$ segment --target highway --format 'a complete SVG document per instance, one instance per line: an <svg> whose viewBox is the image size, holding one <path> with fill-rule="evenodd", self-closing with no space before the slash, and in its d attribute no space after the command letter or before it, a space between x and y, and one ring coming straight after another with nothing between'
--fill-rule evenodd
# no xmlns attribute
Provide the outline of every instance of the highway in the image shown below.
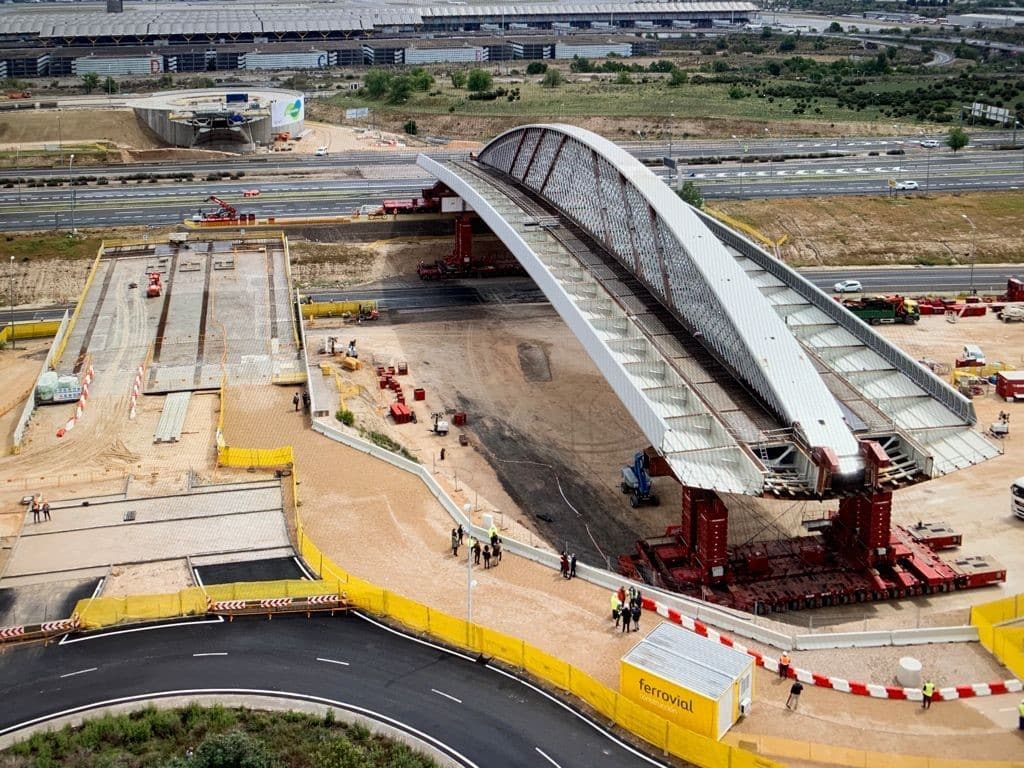
<svg viewBox="0 0 1024 768"><path fill-rule="evenodd" d="M547 301L538 287L528 277L505 277L441 282L421 282L415 279L395 280L386 287L369 287L338 290L318 290L307 294L315 301L375 300L385 310L413 310L489 304L538 303ZM861 279L866 293L886 293L899 292L910 296L941 292L966 292L970 289L971 267L940 266L936 267L899 267L883 268L859 267L797 270L806 278L827 293L831 293L835 282L846 279ZM1012 265L997 266L981 265L974 269L974 288L980 293L1002 294L1009 276L1024 274L1024 270ZM65 310L73 310L73 305L15 309L14 318L18 322L61 318ZM9 308L1 308L0 325L9 322Z"/></svg>
<svg viewBox="0 0 1024 768"><path fill-rule="evenodd" d="M0 657L0 697L9 704L0 712L0 736L28 723L43 722L61 714L86 710L107 702L165 697L225 693L262 694L338 707L381 720L407 733L427 736L434 746L463 766L486 768L626 768L664 765L625 744L567 706L487 664L393 632L372 621L355 616L278 618L271 622L260 621L259 632L252 632L254 620L240 619L231 623L202 621L75 638L69 643L13 647Z"/></svg>
<svg viewBox="0 0 1024 768"><path fill-rule="evenodd" d="M410 165L408 175L384 179L362 178L311 178L307 175L213 182L114 183L103 186L49 187L17 186L0 190L0 231L70 229L73 208L75 228L135 225L164 226L178 223L196 213L209 195L216 195L257 216L322 216L347 214L362 205L378 204L385 198L413 196L433 182ZM707 199L743 197L794 197L798 196L888 194L890 181L916 180L922 192L961 192L979 190L1015 191L1024 187L1024 153L979 150L968 154L915 149L902 156L855 156L752 163L729 162L721 164L680 165L679 177L696 182ZM674 172L659 166L654 172L668 183ZM262 192L258 198L242 198L242 191L257 188Z"/></svg>

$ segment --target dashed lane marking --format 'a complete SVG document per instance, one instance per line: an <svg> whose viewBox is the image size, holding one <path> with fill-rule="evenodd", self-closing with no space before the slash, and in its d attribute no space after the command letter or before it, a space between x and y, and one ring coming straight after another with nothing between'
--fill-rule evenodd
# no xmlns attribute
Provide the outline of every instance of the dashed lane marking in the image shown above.
<svg viewBox="0 0 1024 768"><path fill-rule="evenodd" d="M61 679L97 671L98 667L89 668L61 675L60 676Z"/></svg>
<svg viewBox="0 0 1024 768"><path fill-rule="evenodd" d="M462 704L462 700L444 692L432 688L431 691L436 694L451 700L457 703Z"/></svg>
<svg viewBox="0 0 1024 768"><path fill-rule="evenodd" d="M315 659L319 662L327 663L344 666L350 666L349 662L318 657Z"/></svg>
<svg viewBox="0 0 1024 768"><path fill-rule="evenodd" d="M538 753L549 762L549 763L557 768L561 768L562 767L548 755L538 747L535 747L536 752Z"/></svg>
<svg viewBox="0 0 1024 768"><path fill-rule="evenodd" d="M198 657L221 656L226 656L229 654L226 652L208 652L204 653L194 653L192 657Z"/></svg>

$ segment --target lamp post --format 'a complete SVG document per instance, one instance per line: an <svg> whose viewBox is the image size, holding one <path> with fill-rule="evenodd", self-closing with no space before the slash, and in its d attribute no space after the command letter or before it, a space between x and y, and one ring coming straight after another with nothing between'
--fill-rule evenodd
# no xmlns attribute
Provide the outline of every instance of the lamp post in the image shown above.
<svg viewBox="0 0 1024 768"><path fill-rule="evenodd" d="M972 227L972 234L970 256L970 294L975 295L974 280L974 273L976 254L976 226L970 217L966 214L960 214Z"/></svg>
<svg viewBox="0 0 1024 768"><path fill-rule="evenodd" d="M741 168L737 175L739 182L740 192L740 196L743 197L743 176L742 163L743 157L741 157ZM737 142L744 156L747 149L746 147L734 133L732 137Z"/></svg>
<svg viewBox="0 0 1024 768"><path fill-rule="evenodd" d="M12 350L16 348L15 338L14 299L14 280L15 256L11 254L10 259L10 334Z"/></svg>
<svg viewBox="0 0 1024 768"><path fill-rule="evenodd" d="M929 146L926 149L926 180L925 191L927 195L930 183L930 157L933 148Z"/></svg>
<svg viewBox="0 0 1024 768"><path fill-rule="evenodd" d="M772 178L772 148L770 144L772 137L769 128L765 127L764 130L769 140L768 152L769 174L769 178Z"/></svg>
<svg viewBox="0 0 1024 768"><path fill-rule="evenodd" d="M71 178L72 166L75 156L72 152L69 159L69 183L71 186L71 231L73 236L76 233L75 218L76 190L73 179Z"/></svg>

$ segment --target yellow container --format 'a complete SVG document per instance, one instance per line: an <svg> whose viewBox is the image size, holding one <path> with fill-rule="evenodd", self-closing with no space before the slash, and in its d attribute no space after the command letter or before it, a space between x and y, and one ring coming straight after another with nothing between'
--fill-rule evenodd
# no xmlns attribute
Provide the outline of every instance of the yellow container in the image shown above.
<svg viewBox="0 0 1024 768"><path fill-rule="evenodd" d="M679 726L716 740L721 738L743 713L748 712L752 702L754 660L751 656L671 624L661 624L653 630L623 657L620 664L620 694L640 706Z"/></svg>

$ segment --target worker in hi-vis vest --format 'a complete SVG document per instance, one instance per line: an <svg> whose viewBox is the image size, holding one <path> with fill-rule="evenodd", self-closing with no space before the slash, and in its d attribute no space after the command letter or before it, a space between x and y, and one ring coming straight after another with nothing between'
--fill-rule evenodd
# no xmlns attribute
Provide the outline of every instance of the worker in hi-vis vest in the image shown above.
<svg viewBox="0 0 1024 768"><path fill-rule="evenodd" d="M1019 722L1018 726L1019 730L1024 730L1024 699L1022 699L1018 706Z"/></svg>
<svg viewBox="0 0 1024 768"><path fill-rule="evenodd" d="M934 683L929 680L923 685L922 690L923 699L922 704L922 708L929 709L931 705L935 687Z"/></svg>

